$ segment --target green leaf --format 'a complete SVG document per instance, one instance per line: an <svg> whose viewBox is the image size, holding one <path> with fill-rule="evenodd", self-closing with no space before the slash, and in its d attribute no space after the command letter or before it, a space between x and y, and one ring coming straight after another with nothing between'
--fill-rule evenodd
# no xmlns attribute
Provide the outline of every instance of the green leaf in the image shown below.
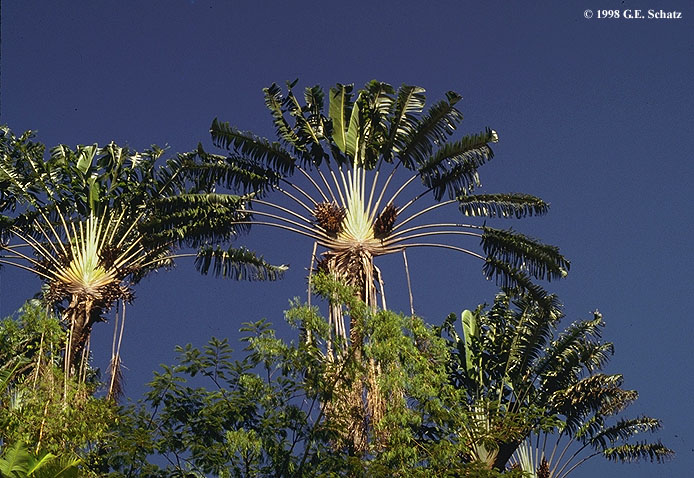
<svg viewBox="0 0 694 478"><path fill-rule="evenodd" d="M462 115L454 106L462 97L451 90L447 95L447 99L439 101L428 110L424 117L419 120L416 127L403 141L405 145L398 153L399 160L409 169L413 169L415 163L424 163L431 154L435 145L444 144L462 119Z"/></svg>
<svg viewBox="0 0 694 478"><path fill-rule="evenodd" d="M345 141L345 153L358 164L360 155L358 155L358 149L363 146L361 142L363 138L361 111L360 102L362 99L363 92L361 92L358 97L351 110L351 113Z"/></svg>
<svg viewBox="0 0 694 478"><path fill-rule="evenodd" d="M7 477L17 477L26 476L32 458L24 443L20 442L16 442L12 447L5 447L3 455L0 458L0 476Z"/></svg>
<svg viewBox="0 0 694 478"><path fill-rule="evenodd" d="M474 313L469 310L464 310L461 316L461 320L464 334L466 367L469 376L472 376L474 369L472 351L473 343L478 343L480 339L480 328L479 319Z"/></svg>
<svg viewBox="0 0 694 478"><path fill-rule="evenodd" d="M432 190L436 200L440 200L446 191L451 199L468 193L481 185L477 169L493 158L493 152L488 144L494 139L496 133L489 128L484 132L479 134L466 136L456 142L446 142L427 160L419 165L419 173L422 177L424 184Z"/></svg>
<svg viewBox="0 0 694 478"><path fill-rule="evenodd" d="M93 159L95 155L98 150L98 144L94 144L90 146L82 146L78 148L77 157L77 161L76 166L78 170L85 174L88 170L92 164Z"/></svg>
<svg viewBox="0 0 694 478"><path fill-rule="evenodd" d="M91 212L99 213L98 208L100 196L100 187L96 176L91 176L88 181L89 195L89 207Z"/></svg>
<svg viewBox="0 0 694 478"><path fill-rule="evenodd" d="M235 191L239 190L243 193L251 193L262 194L277 186L281 178L280 174L272 168L263 167L242 157L235 155L228 157L206 153L200 143L195 155L202 161L196 161L189 157L183 160L181 164L190 178L194 179L201 189L213 191L213 185L219 185Z"/></svg>
<svg viewBox="0 0 694 478"><path fill-rule="evenodd" d="M230 248L225 250L220 247L213 248L209 246L201 248L198 252L195 263L197 269L203 274L207 274L211 268L216 276L224 277L239 280L268 280L272 281L280 279L288 268L286 265L275 266L268 263L260 256L245 248Z"/></svg>
<svg viewBox="0 0 694 478"><path fill-rule="evenodd" d="M41 475L40 471L49 465L49 464L56 456L51 453L45 453L36 459L32 458L29 467L27 471L27 476L39 476ZM57 476L56 474L52 476Z"/></svg>
<svg viewBox="0 0 694 478"><path fill-rule="evenodd" d="M559 249L555 246L544 244L512 230L501 230L488 227L484 227L482 239L482 247L488 258L500 261L521 272L526 272L535 278L548 281L565 277L569 271L570 262L559 253Z"/></svg>
<svg viewBox="0 0 694 478"><path fill-rule="evenodd" d="M348 127L347 119L351 114L353 104L351 100L353 85L343 85L338 83L336 86L330 89L329 108L329 115L333 126L332 139L340 150L346 154L346 146L347 142L346 135Z"/></svg>
<svg viewBox="0 0 694 478"><path fill-rule="evenodd" d="M271 143L250 133L242 132L232 127L227 122L220 122L215 118L210 128L213 143L218 147L235 150L243 157L254 162L260 166L267 165L277 169L280 174L288 174L293 173L296 163L295 158L278 143Z"/></svg>
<svg viewBox="0 0 694 478"><path fill-rule="evenodd" d="M284 99L281 93L281 89L277 84L273 83L269 88L265 88L263 91L265 95L265 104L270 111L273 117L273 122L275 126L277 135L289 144L297 145L298 141L298 137L285 118L283 109Z"/></svg>
<svg viewBox="0 0 694 478"><path fill-rule="evenodd" d="M393 154L399 152L405 145L405 140L413 131L418 123L417 117L422 111L425 105L425 89L420 87L407 85L403 84L398 90L396 98L392 105L392 110L389 116L390 123L387 138L382 147L382 153L389 162L392 158Z"/></svg>
<svg viewBox="0 0 694 478"><path fill-rule="evenodd" d="M643 459L653 462L663 463L674 455L674 451L666 447L660 442L653 443L641 442L631 444L625 444L604 450L602 454L610 461L616 461L628 463L631 462L636 462Z"/></svg>
<svg viewBox="0 0 694 478"><path fill-rule="evenodd" d="M520 218L534 215L539 216L547 213L549 209L549 205L537 197L525 194L481 194L479 195L465 195L457 198L460 211L467 216L496 217L503 217L501 218L513 217Z"/></svg>

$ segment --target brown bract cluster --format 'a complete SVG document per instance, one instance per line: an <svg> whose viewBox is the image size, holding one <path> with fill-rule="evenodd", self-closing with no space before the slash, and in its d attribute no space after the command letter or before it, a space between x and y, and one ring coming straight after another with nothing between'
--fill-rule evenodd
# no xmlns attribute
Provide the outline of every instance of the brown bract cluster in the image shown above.
<svg viewBox="0 0 694 478"><path fill-rule="evenodd" d="M383 211L378 217L374 223L374 237L378 239L384 239L390 234L393 229L398 213L397 208L392 204L388 204Z"/></svg>
<svg viewBox="0 0 694 478"><path fill-rule="evenodd" d="M332 237L336 237L342 230L343 226L342 226L346 213L345 208L339 206L335 203L328 203L324 202L316 204L314 211L314 216L316 219L317 225L323 229L328 234Z"/></svg>

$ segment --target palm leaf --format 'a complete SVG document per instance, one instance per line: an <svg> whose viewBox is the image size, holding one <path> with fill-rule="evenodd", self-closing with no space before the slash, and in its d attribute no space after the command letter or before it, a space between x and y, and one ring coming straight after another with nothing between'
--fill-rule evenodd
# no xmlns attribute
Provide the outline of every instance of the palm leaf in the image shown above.
<svg viewBox="0 0 694 478"><path fill-rule="evenodd" d="M516 269L528 272L533 278L550 280L565 277L571 264L559 253L557 246L547 245L511 230L502 230L484 227L482 238L482 248L488 257L505 263Z"/></svg>
<svg viewBox="0 0 694 478"><path fill-rule="evenodd" d="M306 103L306 108L308 112L312 115L319 115L322 113L324 106L324 101L325 95L320 85L314 85L313 87L309 87L305 88L304 93L304 99Z"/></svg>
<svg viewBox="0 0 694 478"><path fill-rule="evenodd" d="M533 372L535 377L539 377L542 383L541 393L539 397L540 400L551 400L552 395L567 388L578 381L585 368L589 370L588 365L594 365L594 353L585 353L590 348L597 349L601 359L607 360L607 354L612 352L612 343L598 344L589 345L591 336L599 337L599 331L595 326L593 321L582 321L571 325L559 338L552 343L543 356L534 366Z"/></svg>
<svg viewBox="0 0 694 478"><path fill-rule="evenodd" d="M353 85L343 85L338 83L336 86L330 89L329 104L329 115L332 122L332 138L340 151L345 152L347 143L346 136L348 128L348 122L351 115L353 104L351 99L352 95Z"/></svg>
<svg viewBox="0 0 694 478"><path fill-rule="evenodd" d="M242 202L238 196L186 194L153 202L153 214L139 226L140 232L147 237L147 244L184 244L195 247L212 240L228 240L249 229L250 225L245 223L250 220L249 211L242 210L238 207Z"/></svg>
<svg viewBox="0 0 694 478"><path fill-rule="evenodd" d="M389 129L386 140L381 147L381 153L386 161L390 161L395 153L399 152L405 145L405 139L412 133L418 122L416 115L421 113L425 105L425 92L424 88L413 86L403 84L398 90L396 98L392 105L392 109L389 116Z"/></svg>
<svg viewBox="0 0 694 478"><path fill-rule="evenodd" d="M526 294L542 308L546 313L551 314L560 313L560 304L558 299L554 294L549 294L540 286L532 282L531 278L524 272L513 267L506 262L497 259L493 257L488 257L483 268L483 272L488 279L495 279L498 286L505 290L510 292L511 295Z"/></svg>
<svg viewBox="0 0 694 478"><path fill-rule="evenodd" d="M35 189L41 182L42 174L33 170L40 167L43 162L36 160L42 158L44 151L44 146L29 140L33 137L33 132L28 131L18 138L5 126L0 126L0 211L12 209L16 206L17 202L26 202L35 203L36 199L34 193ZM26 170L29 165L31 170Z"/></svg>
<svg viewBox="0 0 694 478"><path fill-rule="evenodd" d="M662 424L660 420L645 416L631 419L621 419L614 425L602 430L596 435L591 437L588 441L593 448L598 449L605 449L612 445L618 441L624 441L629 439L637 434L647 432L652 432L661 428Z"/></svg>
<svg viewBox="0 0 694 478"><path fill-rule="evenodd" d="M187 190L187 175L186 177L187 168L195 164L195 159L197 156L197 150L185 153L180 153L175 157L167 160L165 164L158 170L158 174L153 179L156 189L156 196L164 196L170 194L175 194L181 191Z"/></svg>
<svg viewBox="0 0 694 478"><path fill-rule="evenodd" d="M283 105L295 121L295 125L294 130L297 136L297 140L293 144L295 148L295 153L299 155L305 163L311 162L316 165L321 164L324 154L320 141L323 137L322 126L322 117L319 111L315 110L317 104L322 106L322 92L319 87L307 88L305 92L305 96L311 102L302 108L292 90L297 81L287 84L288 93ZM308 114L308 118L304 115Z"/></svg>
<svg viewBox="0 0 694 478"><path fill-rule="evenodd" d="M202 274L206 274L212 269L214 275L239 280L268 280L272 281L280 279L287 269L285 265L276 266L268 263L260 256L245 248L230 248L225 250L220 247L205 246L199 250L195 261L195 266Z"/></svg>
<svg viewBox="0 0 694 478"><path fill-rule="evenodd" d="M182 194L170 197L162 198L153 203L158 213L171 214L192 208L201 207L222 207L236 211L242 208L247 202L248 198L243 196L211 193L207 194L196 194Z"/></svg>
<svg viewBox="0 0 694 478"><path fill-rule="evenodd" d="M533 301L523 298L519 302L520 313L514 314L515 333L517 345L520 352L517 360L511 367L513 381L521 386L533 386L529 378L532 374L533 366L545 351L545 347L550 340L554 331L554 327L559 318L560 314L551 314L540 308Z"/></svg>
<svg viewBox="0 0 694 478"><path fill-rule="evenodd" d="M550 397L549 402L553 410L565 417L565 431L577 437L592 436L601 426L602 417L614 414L625 408L635 400L638 394L634 391L620 389L623 379L621 375L596 374L584 378L556 392ZM586 423L585 418L592 414L599 419L594 425L589 419Z"/></svg>
<svg viewBox="0 0 694 478"><path fill-rule="evenodd" d="M386 139L388 132L387 118L390 110L392 110L394 89L389 84L373 80L366 85L359 102L361 117L361 136L362 148L361 159L364 169L371 170L377 165L382 148L382 144Z"/></svg>
<svg viewBox="0 0 694 478"><path fill-rule="evenodd" d="M202 162L198 162L188 159L182 163L189 177L195 181L201 189L205 185L218 184L233 190L240 190L245 193L263 193L277 186L281 176L274 169L262 167L253 162L235 155L228 157L206 153L200 144L196 154Z"/></svg>
<svg viewBox="0 0 694 478"><path fill-rule="evenodd" d="M468 216L497 217L514 217L519 218L536 215L537 216L546 214L549 209L549 205L539 198L531 195L523 194L480 194L478 195L464 195L457 198L459 208L462 213Z"/></svg>
<svg viewBox="0 0 694 478"><path fill-rule="evenodd" d="M654 462L663 463L674 455L674 451L666 447L659 441L655 443L640 442L632 444L627 444L607 449L602 452L603 456L609 460L623 462L633 462L645 459Z"/></svg>
<svg viewBox="0 0 694 478"><path fill-rule="evenodd" d="M450 196L454 197L470 190L479 184L477 169L482 165L493 158L493 152L488 143L498 141L498 136L495 131L487 128L483 133L468 135L455 142L446 142L429 158L420 164L418 171L425 180L425 185L428 182L437 184L444 183L434 192L438 200L443 196L443 191L448 187Z"/></svg>
<svg viewBox="0 0 694 478"><path fill-rule="evenodd" d="M455 108L455 104L463 97L451 91L446 94L447 99L438 102L431 107L423 118L419 120L416 127L404 140L406 145L397 155L400 160L408 169L412 169L415 163L423 163L428 159L432 152L435 144L443 144L454 131L457 125L462 119L462 114Z"/></svg>
<svg viewBox="0 0 694 478"><path fill-rule="evenodd" d="M262 89L265 96L265 104L270 111L273 118L273 122L275 126L277 136L287 143L297 147L299 139L295 132L284 117L284 111L283 106L285 101L280 88L275 82L270 87Z"/></svg>
<svg viewBox="0 0 694 478"><path fill-rule="evenodd" d="M213 143L218 147L229 150L233 149L243 156L259 165L266 165L275 169L281 174L289 174L293 173L296 163L295 158L278 143L270 143L266 139L258 137L250 133L242 132L232 127L226 122L220 122L215 118L210 128Z"/></svg>
<svg viewBox="0 0 694 478"><path fill-rule="evenodd" d="M20 442L16 442L12 447L5 447L3 455L0 458L0 476L14 477L17 476L26 476L27 471L29 468L32 458L24 443Z"/></svg>

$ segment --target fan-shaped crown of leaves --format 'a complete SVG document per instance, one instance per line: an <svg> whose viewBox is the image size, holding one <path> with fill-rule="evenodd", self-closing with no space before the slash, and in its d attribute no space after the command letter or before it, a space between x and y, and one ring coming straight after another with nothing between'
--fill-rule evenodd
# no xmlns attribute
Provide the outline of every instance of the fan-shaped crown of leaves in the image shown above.
<svg viewBox="0 0 694 478"><path fill-rule="evenodd" d="M371 257L415 247L442 247L466 253L484 261L486 276L497 278L503 286L542 292L530 282L532 278L551 280L565 275L570 265L557 249L512 231L479 225L428 221L436 209L455 203L465 216L516 218L547 213L548 204L536 197L525 194L476 194L475 189L481 185L477 169L493 158L492 144L498 142L498 134L490 128L456 139L452 138L463 116L456 107L462 97L453 91L425 110L425 91L422 87L403 85L397 90L387 83L372 81L355 94L352 85L338 84L327 92L317 86L306 88L301 100L293 93L296 82L288 83L286 93L275 84L264 90L266 105L270 111L278 140L273 142L214 119L211 128L213 145L228 151L227 155L210 154L199 145L196 165L190 169L197 181L221 185L243 194L254 193L251 203L254 207L248 222L279 227L311 238L326 249L324 259L332 264L332 268L361 286L369 282ZM443 239L465 237L480 239L484 255ZM280 192L287 200L279 201L267 197L270 191Z"/></svg>

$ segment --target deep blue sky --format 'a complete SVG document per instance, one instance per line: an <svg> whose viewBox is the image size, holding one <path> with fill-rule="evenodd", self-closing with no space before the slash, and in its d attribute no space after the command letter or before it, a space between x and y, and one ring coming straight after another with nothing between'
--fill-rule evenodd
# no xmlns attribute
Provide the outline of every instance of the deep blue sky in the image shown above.
<svg viewBox="0 0 694 478"><path fill-rule="evenodd" d="M663 418L662 440L679 453L668 465L615 465L595 459L571 476L655 477L688 476L694 463L694 377L691 359L694 255L690 248L694 225L692 152L694 148L694 10L690 2L522 2L404 1L393 2L147 1L3 1L2 8L0 119L18 133L31 128L46 145L106 143L112 140L141 150L152 144L169 145L169 154L194 148L199 140L209 145L208 128L214 116L267 137L274 133L260 90L270 84L300 78L300 85L354 83L359 86L374 78L394 84L409 83L425 87L432 102L451 89L462 93L463 132L475 132L489 125L500 133L495 159L480 170L485 192L530 192L552 203L549 216L509 222L518 230L560 246L573 263L568 279L547 286L563 300L568 320L586 318L598 307L607 321L605 337L615 343L616 353L607 371L624 373L626 387L638 389L641 398L627 412ZM174 344L204 344L211 335L235 337L240 322L266 317L278 324L290 298L305 295L305 276L312 244L274 230L257 229L248 242L274 263L289 262L293 268L282 283L244 284L198 276L190 262L181 262L175 271L155 274L136 288L137 300L130 308L123 351L128 395L137 399L158 363L172 363ZM409 253L417 311L431 323L439 323L446 315L491 300L496 289L482 278L478 263L445 251L417 249ZM0 317L11 314L39 285L27 273L0 269ZM588 8L681 10L680 20L584 19ZM401 259L382 260L390 307L407 310ZM110 348L110 326L96 326L97 360L105 364Z"/></svg>

